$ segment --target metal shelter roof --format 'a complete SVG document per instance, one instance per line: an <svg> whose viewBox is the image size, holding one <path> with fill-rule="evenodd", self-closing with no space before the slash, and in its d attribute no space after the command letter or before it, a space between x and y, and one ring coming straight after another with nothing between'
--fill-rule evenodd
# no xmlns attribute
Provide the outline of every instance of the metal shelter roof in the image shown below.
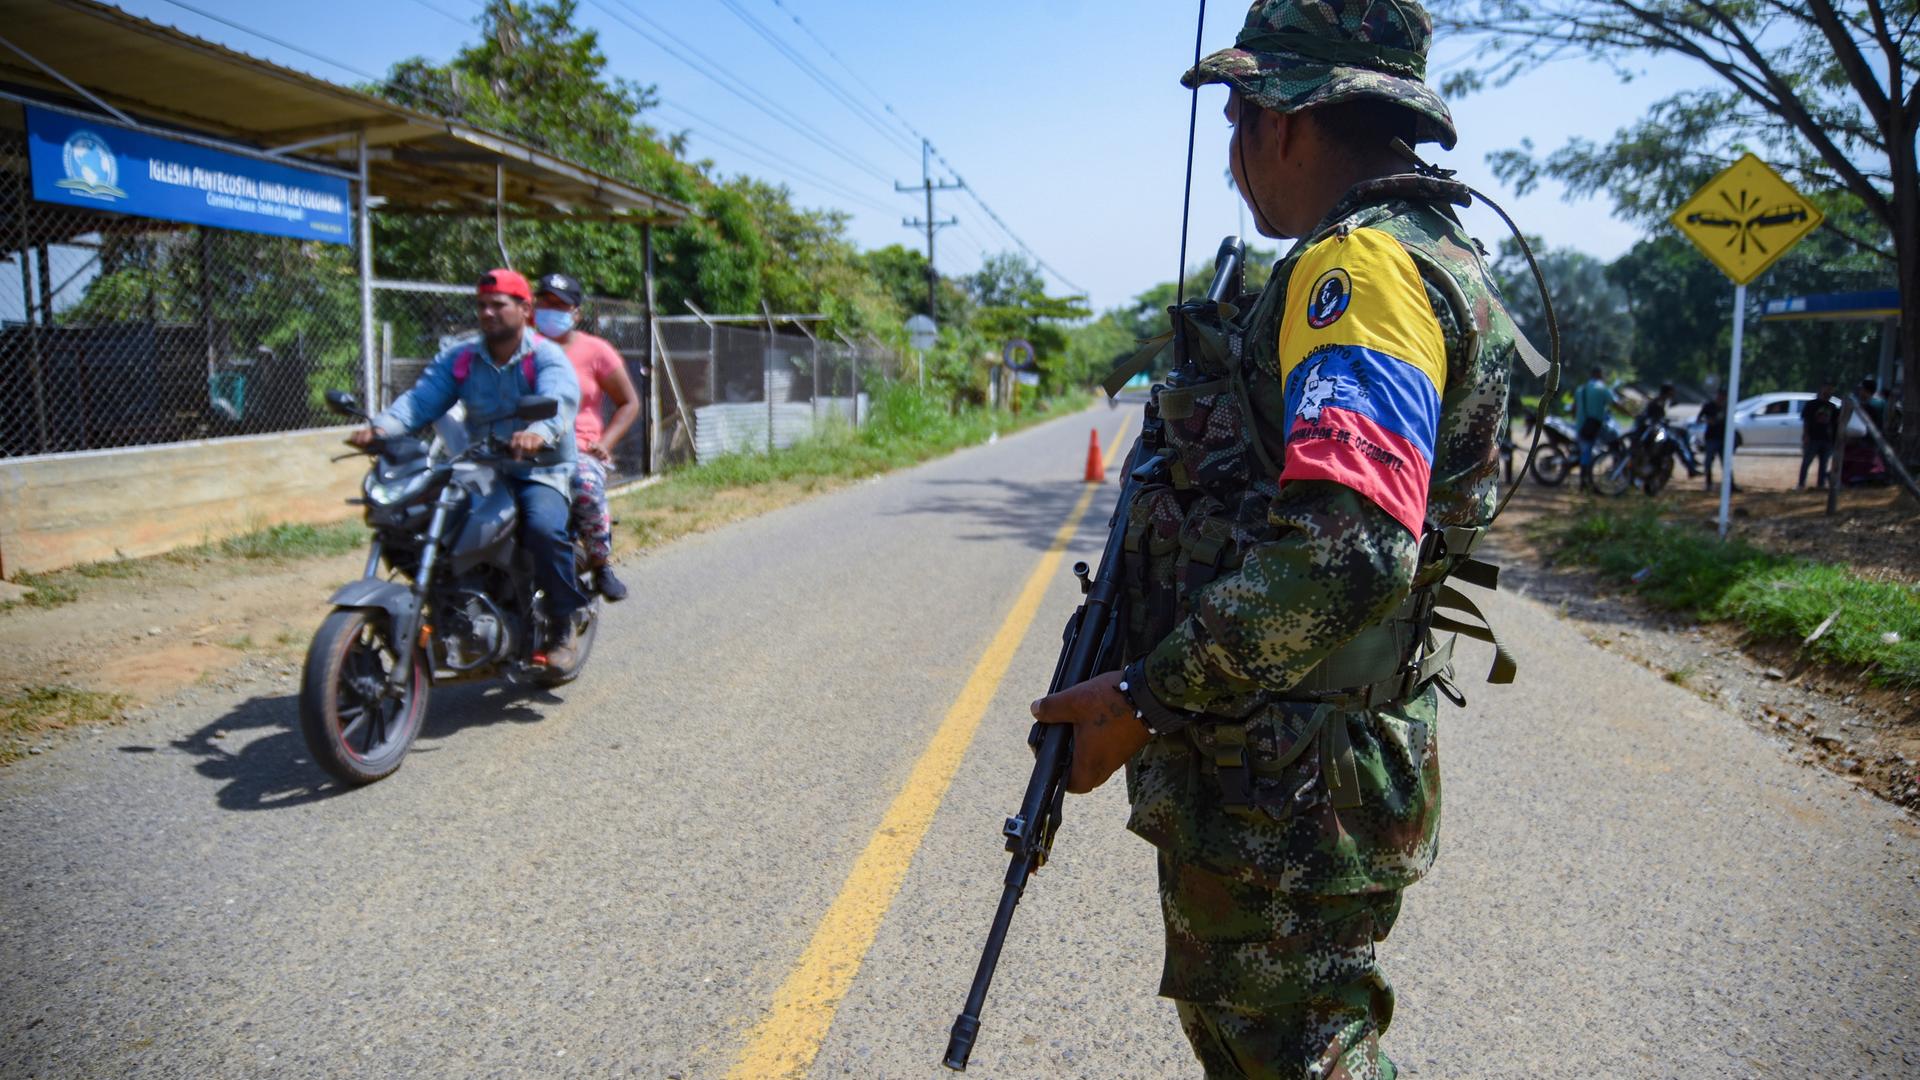
<svg viewBox="0 0 1920 1080"><path fill-rule="evenodd" d="M694 215L689 207L514 139L394 103L247 55L91 0L0 0L0 38L18 48L0 47L0 84L91 110L91 106L21 52L146 124L210 136L336 169L356 164L356 137L364 132L370 151L370 191L390 210L492 214L499 182L512 216L565 217L672 226ZM17 110L0 110L0 126L19 123Z"/></svg>
<svg viewBox="0 0 1920 1080"><path fill-rule="evenodd" d="M1767 321L1810 320L1843 321L1872 321L1900 317L1900 297L1897 289L1821 294L1764 300L1760 320Z"/></svg>

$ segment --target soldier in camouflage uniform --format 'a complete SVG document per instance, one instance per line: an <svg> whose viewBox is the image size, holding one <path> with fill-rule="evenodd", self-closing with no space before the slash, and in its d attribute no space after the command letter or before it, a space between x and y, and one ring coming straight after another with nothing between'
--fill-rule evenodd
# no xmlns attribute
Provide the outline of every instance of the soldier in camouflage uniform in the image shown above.
<svg viewBox="0 0 1920 1080"><path fill-rule="evenodd" d="M1157 399L1172 469L1134 503L1127 539L1129 665L1034 703L1038 720L1076 725L1070 790L1086 792L1126 764L1132 830L1156 845L1167 944L1160 993L1172 998L1207 1077L1382 1078L1396 1073L1378 1047L1395 1001L1373 951L1393 926L1404 890L1432 865L1440 810L1436 714L1452 648L1436 631L1488 633L1433 609L1475 609L1445 578L1492 583L1467 554L1496 511L1498 451L1518 337L1481 254L1453 214L1468 196L1436 169L1410 173L1411 144L1456 141L1447 107L1422 81L1432 22L1415 0L1256 0L1235 47L1208 56L1182 82L1228 84L1234 178L1266 236L1300 238L1247 312L1226 328L1224 354L1185 384L1176 377Z"/></svg>

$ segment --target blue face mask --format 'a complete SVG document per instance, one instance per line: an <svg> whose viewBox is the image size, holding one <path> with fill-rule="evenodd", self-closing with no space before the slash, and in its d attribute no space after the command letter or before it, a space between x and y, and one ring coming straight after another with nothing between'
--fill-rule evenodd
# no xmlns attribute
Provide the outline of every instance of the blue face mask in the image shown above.
<svg viewBox="0 0 1920 1080"><path fill-rule="evenodd" d="M555 338L564 336L572 331L576 324L576 313L559 309L535 308L534 319L537 330L546 337Z"/></svg>

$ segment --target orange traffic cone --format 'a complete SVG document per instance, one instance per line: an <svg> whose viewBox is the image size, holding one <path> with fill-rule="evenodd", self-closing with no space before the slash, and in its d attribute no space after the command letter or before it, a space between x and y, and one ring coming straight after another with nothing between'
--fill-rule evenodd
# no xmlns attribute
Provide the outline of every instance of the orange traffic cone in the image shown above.
<svg viewBox="0 0 1920 1080"><path fill-rule="evenodd" d="M1086 462L1084 482L1096 484L1104 483L1105 467L1097 430L1090 431L1090 440Z"/></svg>

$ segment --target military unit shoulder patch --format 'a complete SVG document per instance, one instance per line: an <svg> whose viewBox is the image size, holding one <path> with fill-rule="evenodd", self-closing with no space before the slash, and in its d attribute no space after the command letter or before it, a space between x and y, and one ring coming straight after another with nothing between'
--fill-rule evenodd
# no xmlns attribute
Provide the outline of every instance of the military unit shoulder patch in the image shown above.
<svg viewBox="0 0 1920 1080"><path fill-rule="evenodd" d="M1338 320L1348 308L1352 295L1352 283L1349 275L1345 269L1336 267L1327 271L1318 278L1309 293L1306 317L1309 326L1316 330L1326 328Z"/></svg>

